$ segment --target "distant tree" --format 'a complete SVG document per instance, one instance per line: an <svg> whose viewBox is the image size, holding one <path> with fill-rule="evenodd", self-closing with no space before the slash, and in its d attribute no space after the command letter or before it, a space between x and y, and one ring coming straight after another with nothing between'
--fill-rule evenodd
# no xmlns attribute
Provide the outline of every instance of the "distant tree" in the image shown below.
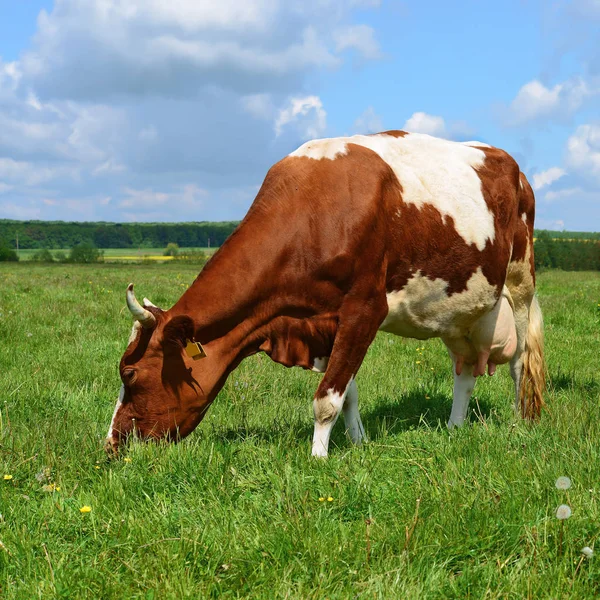
<svg viewBox="0 0 600 600"><path fill-rule="evenodd" d="M210 256L201 250L189 249L178 253L175 257L175 261L188 264L194 264L203 266L208 260Z"/></svg>
<svg viewBox="0 0 600 600"><path fill-rule="evenodd" d="M544 268L552 268L552 262L550 254L550 246L552 242L550 235L547 231L541 231L534 243L534 257L536 270L540 270Z"/></svg>
<svg viewBox="0 0 600 600"><path fill-rule="evenodd" d="M0 262L16 262L20 259L15 251L5 246L0 246Z"/></svg>
<svg viewBox="0 0 600 600"><path fill-rule="evenodd" d="M179 245L176 243L169 243L166 248L164 252L164 256L171 256L176 257L179 253Z"/></svg>
<svg viewBox="0 0 600 600"><path fill-rule="evenodd" d="M30 260L36 262L42 262L46 263L50 262L54 262L54 258L51 252L47 249L42 249L37 251L32 255Z"/></svg>
<svg viewBox="0 0 600 600"><path fill-rule="evenodd" d="M83 242L71 248L68 261L74 263L94 263L99 261L103 256L103 252L97 249L94 245L89 242Z"/></svg>

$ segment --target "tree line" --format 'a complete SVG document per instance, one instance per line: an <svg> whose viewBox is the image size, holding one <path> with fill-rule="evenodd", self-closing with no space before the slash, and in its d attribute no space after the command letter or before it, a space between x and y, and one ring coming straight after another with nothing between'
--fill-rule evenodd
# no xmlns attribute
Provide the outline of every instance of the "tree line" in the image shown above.
<svg viewBox="0 0 600 600"><path fill-rule="evenodd" d="M560 232L568 235L564 235L557 239L554 232L538 231L534 244L534 253L535 267L538 271L551 268L567 271L600 271L600 242L598 238L587 240L575 237L574 232Z"/></svg>
<svg viewBox="0 0 600 600"><path fill-rule="evenodd" d="M236 227L238 222L155 223L62 222L58 221L24 221L0 220L0 260L18 260L15 250L17 246L21 249L36 249L40 251L39 260L45 260L42 251L48 249L66 249L72 251L63 258L67 262L87 262L94 253L94 249L125 248L165 248L170 244L174 247L192 248L220 246ZM578 270L600 270L600 233L538 230L535 234L535 265L537 270L551 268L569 271ZM96 260L102 257L99 252ZM181 259L188 256L182 253Z"/></svg>
<svg viewBox="0 0 600 600"><path fill-rule="evenodd" d="M56 221L17 221L0 219L0 247L12 249L20 249L69 249L82 244L90 244L101 249L118 248L164 248L169 243L175 243L182 247L214 247L222 245L226 238L231 234L238 223L234 222L157 223L68 222Z"/></svg>

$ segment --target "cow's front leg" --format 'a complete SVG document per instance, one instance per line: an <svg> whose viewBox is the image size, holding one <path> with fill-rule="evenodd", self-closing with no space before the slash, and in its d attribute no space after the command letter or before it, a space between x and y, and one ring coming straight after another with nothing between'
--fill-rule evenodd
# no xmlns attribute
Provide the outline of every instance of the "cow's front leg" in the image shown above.
<svg viewBox="0 0 600 600"><path fill-rule="evenodd" d="M358 400L356 386L353 380L375 335L387 311L387 305L383 296L383 301L371 300L362 303L357 299L346 304L344 315L340 317L340 322L326 372L313 401L315 421L312 451L313 456L322 457L327 456L331 432L340 413L344 409L347 429L353 442L358 443L365 434L358 411Z"/></svg>
<svg viewBox="0 0 600 600"><path fill-rule="evenodd" d="M326 457L328 453L328 448L331 432L343 407L350 386L352 382L350 380L343 391L331 388L323 395L317 394L313 401L313 407L315 420L312 450L312 455L318 457Z"/></svg>
<svg viewBox="0 0 600 600"><path fill-rule="evenodd" d="M356 382L353 378L348 387L345 400L343 407L344 418L346 430L352 442L356 445L360 444L365 437L364 428L360 416L358 408L358 392Z"/></svg>

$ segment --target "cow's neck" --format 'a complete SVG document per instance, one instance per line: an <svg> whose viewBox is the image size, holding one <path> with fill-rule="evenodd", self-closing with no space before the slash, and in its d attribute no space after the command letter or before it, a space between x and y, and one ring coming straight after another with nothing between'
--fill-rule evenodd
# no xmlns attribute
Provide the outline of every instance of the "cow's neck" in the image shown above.
<svg viewBox="0 0 600 600"><path fill-rule="evenodd" d="M275 361L288 366L297 365L311 369L316 358L329 356L337 328L337 312L342 301L344 274L352 271L348 264L338 261L322 267L319 280L309 276L307 266L301 261L294 261L285 246L289 236L274 236L272 232L280 232L289 223L275 222L269 215L255 214L259 209L253 208L243 223L206 266L192 285L170 311L172 315L186 314L195 320L197 340L206 346L208 358L201 361L204 370L212 370L210 389L214 384L218 390L231 370L244 358L258 351L264 351ZM310 256L316 250L307 246L305 255Z"/></svg>
<svg viewBox="0 0 600 600"><path fill-rule="evenodd" d="M197 340L206 346L208 352L216 353L229 364L226 369L233 368L246 356L258 351L262 342L260 331L273 317L277 309L276 302L270 302L277 284L275 278L265 278L266 273L273 273L276 267L266 257L260 229L247 226L233 235L209 262L194 282L169 312L174 316L184 314L192 317L195 323ZM256 234L252 236L251 229L257 229Z"/></svg>

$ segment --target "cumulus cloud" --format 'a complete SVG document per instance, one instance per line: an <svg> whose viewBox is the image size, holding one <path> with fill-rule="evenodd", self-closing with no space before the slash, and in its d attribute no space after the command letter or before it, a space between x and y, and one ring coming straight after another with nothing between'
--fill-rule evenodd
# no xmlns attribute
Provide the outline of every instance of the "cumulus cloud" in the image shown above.
<svg viewBox="0 0 600 600"><path fill-rule="evenodd" d="M558 180L566 174L565 170L559 167L551 167L551 168L533 175L533 189L537 191L549 185Z"/></svg>
<svg viewBox="0 0 600 600"><path fill-rule="evenodd" d="M422 133L438 137L456 140L463 140L473 136L474 132L472 128L462 121L458 121L447 123L443 117L429 114L422 112L415 112L404 124L403 129L410 132L418 133Z"/></svg>
<svg viewBox="0 0 600 600"><path fill-rule="evenodd" d="M402 128L410 132L421 133L439 137L445 137L446 133L446 126L445 121L442 117L428 114L424 112L415 112L405 123Z"/></svg>
<svg viewBox="0 0 600 600"><path fill-rule="evenodd" d="M305 140L318 137L322 135L326 128L326 112L319 97L315 96L308 96L304 97L291 98L286 106L279 111L274 127L276 136L281 135L284 129L292 126L299 132L302 139Z"/></svg>
<svg viewBox="0 0 600 600"><path fill-rule="evenodd" d="M589 83L580 77L574 77L564 82L557 84L550 88L537 80L530 81L523 86L505 111L505 124L509 126L519 126L527 123L546 120L562 120L573 115L590 99L600 94L600 85L596 82Z"/></svg>
<svg viewBox="0 0 600 600"><path fill-rule="evenodd" d="M544 199L549 202L562 200L576 196L580 196L585 193L583 189L579 187L574 187L572 188L566 188L559 190L548 191L544 196Z"/></svg>
<svg viewBox="0 0 600 600"><path fill-rule="evenodd" d="M586 177L591 177L600 185L600 125L589 124L585 124L578 127L573 135L570 136L567 142L567 150L566 163L575 171Z"/></svg>
<svg viewBox="0 0 600 600"><path fill-rule="evenodd" d="M353 126L354 132L361 134L367 134L379 132L384 129L381 117L377 115L373 107L369 106L355 121Z"/></svg>
<svg viewBox="0 0 600 600"><path fill-rule="evenodd" d="M336 30L333 35L337 52L343 52L344 50L351 49L357 51L360 56L366 59L377 59L381 57L381 53L379 44L376 39L372 28L366 25L353 25Z"/></svg>
<svg viewBox="0 0 600 600"><path fill-rule="evenodd" d="M122 94L143 96L150 93L181 97L202 89L208 84L247 93L281 90L289 91L300 84L306 71L313 68L333 68L340 64L340 53L352 47L366 58L378 58L379 48L372 29L365 25L344 25L340 22L350 11L352 3L342 0L308 0L300 7L282 0L227 0L215 3L184 0L165 2L158 0L132 0L126 3L119 0L60 0L51 13L41 11L33 49L24 56L21 66L25 80L35 82L36 88L46 97L96 100ZM86 68L81 69L81 57L86 57Z"/></svg>
<svg viewBox="0 0 600 600"><path fill-rule="evenodd" d="M320 98L309 90L308 75L338 67L352 50L365 59L378 57L379 47L372 29L362 25L353 11L378 7L379 0L308 0L300 5L279 0L226 0L216 3L192 0L176 0L166 3L159 0L55 0L52 10L41 12L31 46L14 62L0 62L0 191L4 204L0 204L0 216L16 215L13 205L21 204L27 208L23 215L44 218L70 218L74 211L89 218L108 219L132 218L142 197L158 219L240 218L269 166L305 139L322 135L326 129L326 111ZM198 190L210 190L210 203ZM190 182L187 191L180 187L180 181Z"/></svg>

